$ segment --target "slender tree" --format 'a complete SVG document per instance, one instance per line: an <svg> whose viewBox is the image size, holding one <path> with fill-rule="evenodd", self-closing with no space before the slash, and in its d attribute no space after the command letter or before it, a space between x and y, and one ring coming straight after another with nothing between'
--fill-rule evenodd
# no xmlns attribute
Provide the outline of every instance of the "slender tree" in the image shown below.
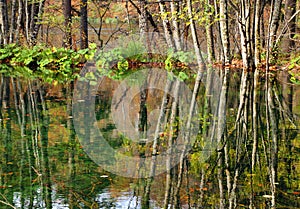
<svg viewBox="0 0 300 209"><path fill-rule="evenodd" d="M70 48L72 44L72 26L71 28L72 22L72 18L71 13L72 9L71 0L63 0L63 4L64 18L64 27L65 33L64 37L63 44L65 48Z"/></svg>
<svg viewBox="0 0 300 209"><path fill-rule="evenodd" d="M0 24L1 28L0 33L0 44L7 44L8 42L9 30L8 13L8 9L7 0L1 0L0 3Z"/></svg>
<svg viewBox="0 0 300 209"><path fill-rule="evenodd" d="M87 7L88 1L86 0L81 0L80 7L80 47L81 49L88 48L88 11Z"/></svg>

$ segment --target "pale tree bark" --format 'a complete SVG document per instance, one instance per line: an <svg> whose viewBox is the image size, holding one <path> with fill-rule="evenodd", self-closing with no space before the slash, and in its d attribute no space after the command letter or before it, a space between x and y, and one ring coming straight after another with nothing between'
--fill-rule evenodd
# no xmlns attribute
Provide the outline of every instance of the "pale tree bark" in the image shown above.
<svg viewBox="0 0 300 209"><path fill-rule="evenodd" d="M249 0L240 0L240 10L238 15L239 17L239 21L238 19L239 25L241 44L241 48L243 64L243 68L244 70L248 70L252 68L253 64L252 54L251 39L250 29L251 23L251 1Z"/></svg>
<svg viewBox="0 0 300 209"><path fill-rule="evenodd" d="M9 43L13 43L15 37L16 21L16 16L17 6L17 2L16 0L12 0L11 5L11 11L10 26L9 42Z"/></svg>
<svg viewBox="0 0 300 209"><path fill-rule="evenodd" d="M25 23L23 22L22 24L22 18L24 14L23 4L23 0L18 0L18 15L16 23L16 42L19 43L21 29L24 27L21 25Z"/></svg>
<svg viewBox="0 0 300 209"><path fill-rule="evenodd" d="M172 157L173 151L172 147L173 145L173 141L176 137L176 128L178 128L176 124L176 120L178 103L179 98L180 80L176 80L175 83L174 92L174 96L171 108L171 113L169 125L168 144L167 154L166 161L166 167L167 171L166 178L166 185L164 201L164 209L167 209L170 202L170 196L172 180Z"/></svg>
<svg viewBox="0 0 300 209"><path fill-rule="evenodd" d="M276 117L275 108L276 108L274 102L272 84L273 86L272 81L271 82L269 77L267 81L266 80L267 86L267 111L269 112L268 117L270 119L270 123L268 127L269 128L268 132L270 133L271 131L271 142L269 148L270 146L270 163L269 167L270 171L270 181L272 198L271 201L271 206L272 208L276 208L276 184L277 176L278 146L278 122L277 124L278 118Z"/></svg>
<svg viewBox="0 0 300 209"><path fill-rule="evenodd" d="M235 128L237 132L236 141L236 150L235 163L236 165L233 174L231 189L229 196L229 208L235 208L237 205L236 191L238 178L240 174L240 169L241 157L244 153L243 148L243 144L247 143L249 139L248 135L247 126L249 122L248 118L249 114L249 103L252 78L252 74L251 72L254 65L252 56L253 50L251 43L252 38L251 33L251 26L252 6L250 0L240 0L239 2L238 21L240 36L241 49L243 65L242 78L241 76L240 88L239 105L237 113L236 120Z"/></svg>
<svg viewBox="0 0 300 209"><path fill-rule="evenodd" d="M145 10L147 18L147 19L151 25L154 29L154 32L159 32L159 29L156 22L154 20L152 14L147 10L147 6ZM141 15L141 11L139 7L135 4L133 0L128 0L128 2L130 2L132 6L136 9L138 14ZM127 17L129 17L128 13L128 9L127 10ZM127 2L126 0L126 3L127 7L128 7ZM129 20L128 18L128 22L130 22Z"/></svg>
<svg viewBox="0 0 300 209"><path fill-rule="evenodd" d="M295 46L295 42L294 37L296 33L296 16L293 15L296 13L296 5L297 1L295 0L286 0L285 3L285 14L284 19L287 25L286 36L283 40L282 47L283 47L283 51L287 53L291 52L294 48Z"/></svg>
<svg viewBox="0 0 300 209"><path fill-rule="evenodd" d="M219 10L220 8L220 30L223 52L223 60L226 66L227 65L230 63L230 43L229 39L228 20L228 10L227 1L225 0L220 0L219 5L220 5Z"/></svg>
<svg viewBox="0 0 300 209"><path fill-rule="evenodd" d="M30 20L30 12L29 8L30 10L29 4L29 0L25 0L24 6L25 8L25 28L26 40L29 40L29 34L30 28L29 30Z"/></svg>
<svg viewBox="0 0 300 209"><path fill-rule="evenodd" d="M217 175L219 187L220 202L219 208L225 208L226 203L225 202L224 190L223 185L223 175L224 169L223 162L224 164L223 156L223 152L225 155L229 153L224 151L224 137L224 132L226 124L226 113L227 95L228 91L229 73L229 65L231 60L230 55L230 43L229 39L228 18L228 8L227 1L223 0L220 0L220 33L222 44L223 57L223 61L225 65L222 85L219 102L218 108L217 129L217 140L218 148L217 146L218 154L218 170ZM229 169L226 167L227 187L229 192L231 187ZM228 164L228 158L229 157L225 156L225 164Z"/></svg>
<svg viewBox="0 0 300 209"><path fill-rule="evenodd" d="M164 121L165 115L165 108L168 102L167 99L168 95L167 94L171 86L171 82L168 80L166 84L163 99L161 106L160 114L158 118L158 121L154 137L152 148L152 158L150 166L150 172L149 177L146 182L146 185L144 194L142 198L142 208L146 208L150 206L149 199L150 201L150 195L151 185L155 174L156 166L156 158L159 139L159 133L162 127L162 125L167 121ZM170 23L166 14L167 10L165 3L161 0L159 3L160 8L160 12L162 16L163 20L163 25L166 42L168 47L174 49L175 49L175 46L173 42L173 36L171 28ZM169 196L169 189L167 189L166 192L165 196ZM165 201L165 202L169 200L168 197ZM168 167L168 163L167 161L167 165ZM170 184L170 180L168 183Z"/></svg>
<svg viewBox="0 0 300 209"><path fill-rule="evenodd" d="M253 25L254 25L253 29L254 41L254 60L255 68L253 80L253 89L252 98L253 96L252 107L253 111L252 118L253 140L252 146L251 161L251 169L252 175L255 171L256 159L258 143L259 135L258 131L259 129L258 121L259 109L259 94L260 86L259 82L260 72L258 68L259 66L260 68L261 58L261 51L262 47L261 42L260 28L261 22L261 18L263 9L263 5L261 0L257 0L255 1L254 10L254 21ZM250 208L254 208L253 183L253 177L251 174L251 186L252 192L250 198L250 202L249 206Z"/></svg>
<svg viewBox="0 0 300 209"><path fill-rule="evenodd" d="M261 61L261 51L262 47L261 42L261 35L260 31L261 19L263 8L262 2L261 0L257 0L255 1L254 10L255 8L254 15L254 28L253 26L254 34L254 59L255 67L257 68L259 65Z"/></svg>
<svg viewBox="0 0 300 209"><path fill-rule="evenodd" d="M207 18L206 25L206 31L207 47L208 61L210 65L212 64L215 59L214 40L213 33L213 19L214 17L212 12L213 4L213 0L206 0L207 7L207 11L206 12L208 16Z"/></svg>
<svg viewBox="0 0 300 209"><path fill-rule="evenodd" d="M40 27L41 27L41 23L44 10L45 0L40 0L42 1L31 3L31 7L30 32L29 31L30 37L29 42L31 45L35 45L37 43L37 39Z"/></svg>
<svg viewBox="0 0 300 209"><path fill-rule="evenodd" d="M197 75L195 81L192 97L190 106L189 113L185 127L184 140L184 147L181 153L178 167L179 167L177 186L174 189L174 206L178 209L180 204L179 197L179 193L182 183L182 179L184 168L185 154L186 156L187 149L190 145L189 146L190 140L190 132L193 114L195 110L195 108L196 100L203 74L206 68L202 55L198 38L196 30L195 22L193 18L193 13L192 2L193 1L189 0L187 2L187 6L189 18L192 37L193 41L194 49L197 61L198 67Z"/></svg>
<svg viewBox="0 0 300 209"><path fill-rule="evenodd" d="M250 10L251 6L249 0L241 0L240 3L241 7L239 13L239 25L241 41L241 46L243 65L243 70L241 79L240 92L240 102L238 110L237 117L236 121L239 121L245 109L245 102L247 94L248 84L247 84L249 80L249 73L252 69L253 65L252 52L250 42L251 38L250 33Z"/></svg>
<svg viewBox="0 0 300 209"><path fill-rule="evenodd" d="M173 35L170 23L169 18L167 14L167 12L168 12L165 4L164 1L160 0L159 2L160 12L160 16L161 14L163 24L165 37L168 47L172 48L176 48L174 46L173 38Z"/></svg>
<svg viewBox="0 0 300 209"><path fill-rule="evenodd" d="M277 56L278 50L277 52L276 38L277 33L280 21L280 17L282 0L273 0L272 2L271 9L269 27L269 36L268 40L269 42L268 47L270 47L271 56L272 60L275 60Z"/></svg>
<svg viewBox="0 0 300 209"><path fill-rule="evenodd" d="M171 11L171 16L173 28L173 34L175 45L177 50L181 50L182 46L182 44L180 36L179 22L178 18L179 6L178 2L171 1L170 3Z"/></svg>
<svg viewBox="0 0 300 209"><path fill-rule="evenodd" d="M0 35L0 44L6 44L8 43L9 29L8 15L8 11L7 0L1 0L0 3L0 28L1 26Z"/></svg>
<svg viewBox="0 0 300 209"><path fill-rule="evenodd" d="M223 166L223 162L224 142L224 132L226 125L226 109L227 99L228 89L229 83L228 85L229 79L229 69L225 68L225 72L223 78L222 86L220 96L219 98L217 124L217 131L216 135L217 141L218 147L217 145L218 155L218 174L217 172L219 186L220 198L220 204L219 208L225 208L225 200L223 184L223 170L224 172ZM227 173L227 177L228 179L228 175Z"/></svg>
<svg viewBox="0 0 300 209"><path fill-rule="evenodd" d="M269 144L270 159L267 160L268 166L268 171L270 183L271 195L272 196L271 201L271 207L276 209L276 183L277 168L278 140L278 129L276 121L275 108L274 102L272 98L273 98L272 87L273 84L271 80L269 68L270 66L270 59L274 60L276 56L276 47L275 43L277 28L278 30L279 19L279 15L281 4L281 0L273 0L271 10L272 12L270 16L269 21L268 31L270 35L267 40L266 68L266 77L265 75L266 83L266 105L267 109L266 110L267 132L268 132L267 137L267 142L271 141Z"/></svg>
<svg viewBox="0 0 300 209"><path fill-rule="evenodd" d="M147 20L147 16L146 12L147 10L146 8L147 4L146 0L139 0L140 8L139 20L139 24L140 36L143 37L144 35L148 30Z"/></svg>
<svg viewBox="0 0 300 209"><path fill-rule="evenodd" d="M253 139L252 149L251 166L251 171L253 175L255 171L256 159L257 151L259 135L259 109L259 100L260 82L259 84L260 73L259 69L256 68L254 73L253 82L253 92L252 96L253 98L252 105L253 109L252 113L252 119ZM254 208L253 201L254 198L252 193L250 199L250 203L249 207L252 208ZM252 184L252 174L251 177L251 189L253 185ZM257 65L259 63L258 61Z"/></svg>

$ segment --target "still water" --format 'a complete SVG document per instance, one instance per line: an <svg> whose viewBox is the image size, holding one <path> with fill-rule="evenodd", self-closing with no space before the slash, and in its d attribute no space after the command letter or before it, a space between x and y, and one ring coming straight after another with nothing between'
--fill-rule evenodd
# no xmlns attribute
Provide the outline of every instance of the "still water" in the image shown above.
<svg viewBox="0 0 300 209"><path fill-rule="evenodd" d="M268 172L269 146L267 141L268 133L264 132L267 127L261 127L260 132L263 139L259 139L258 151L254 170L249 169L251 162L252 139L242 140L243 145L242 151L243 157L235 158L237 144L230 145L226 152L231 159L223 158L223 166L219 164L217 151L213 150L211 156L203 163L197 147L202 140L196 141L186 158L181 175L179 164L174 166L170 172L162 172L152 178L132 178L109 172L94 161L93 156L81 142L80 135L74 126L72 107L74 100L72 85L58 86L43 84L38 81L25 81L21 79L1 77L0 140L0 208L55 208L59 209L70 208L162 208L167 198L169 207L173 206L179 208L219 208L220 199L224 199L226 205L232 200L237 208L248 208L251 201L256 208L269 208L271 199L270 184ZM128 114L128 123L132 124L132 129L139 130L142 98L142 93L135 94L131 97L130 104L131 110L118 112L118 116L112 116L112 109L116 104L113 95L117 92L123 92L119 82L103 79L101 86L92 97L94 116L88 112L78 116L85 125L85 131L97 126L105 139L109 142L110 146L121 151L124 155L141 159L145 156L151 157L152 147L141 143L132 143L124 133L125 125L120 132L115 118ZM293 84L292 99L292 113L293 123L289 123L288 119L278 110L279 147L277 156L276 197L277 208L300 208L300 140L299 125L300 107L300 87ZM239 103L237 76L232 76L229 90L227 111L228 137L234 137L231 133ZM161 91L152 89L147 92L147 99L146 121L149 121L147 129L154 129L151 123L159 114L159 110L163 95ZM168 141L164 139L164 133L160 133L159 151L163 152ZM284 91L287 87L278 82L277 86L280 98L284 97ZM265 104L261 104L260 121L264 124ZM170 178L170 190L166 198L168 173ZM203 113L201 98L199 98L199 114ZM220 197L220 179L222 183L224 198ZM252 135L251 127L243 127L249 130L248 138ZM235 170L240 173L235 176L239 179L234 182ZM178 187L178 177L182 178L180 187ZM204 95L205 91L200 89L199 96ZM259 93L263 96L265 91L263 88ZM149 196L144 195L150 187ZM229 185L236 189L229 191ZM221 166L225 170L218 170ZM90 137L88 142L93 143ZM113 156L116 161L118 156ZM149 137L146 133L143 137Z"/></svg>

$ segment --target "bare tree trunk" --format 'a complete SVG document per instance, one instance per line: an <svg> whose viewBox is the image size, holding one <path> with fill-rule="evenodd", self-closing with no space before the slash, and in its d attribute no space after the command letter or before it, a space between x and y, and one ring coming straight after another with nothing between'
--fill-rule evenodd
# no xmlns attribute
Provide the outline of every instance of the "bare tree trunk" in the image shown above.
<svg viewBox="0 0 300 209"><path fill-rule="evenodd" d="M294 37L296 33L296 16L292 16L296 13L296 6L297 0L286 0L285 3L285 18L284 18L287 25L287 37L284 38L282 43L283 51L287 53L291 52L295 47L295 44Z"/></svg>
<svg viewBox="0 0 300 209"><path fill-rule="evenodd" d="M15 35L16 23L16 15L17 7L16 0L12 0L11 5L11 11L10 26L9 42L9 43L13 43Z"/></svg>
<svg viewBox="0 0 300 209"><path fill-rule="evenodd" d="M71 11L72 9L71 0L63 0L64 19L64 23L65 29L64 27L65 33L63 42L63 46L66 48L70 48L72 45L72 32L71 28L72 22Z"/></svg>
<svg viewBox="0 0 300 209"><path fill-rule="evenodd" d="M8 11L7 0L1 0L0 3L0 24L1 28L0 33L0 44L7 44L8 42L9 30L8 15Z"/></svg>
<svg viewBox="0 0 300 209"><path fill-rule="evenodd" d="M273 60L275 60L277 56L278 50L277 52L276 38L277 31L279 26L281 9L282 0L273 0L272 3L271 7L269 31L269 45L271 48L271 57L269 57Z"/></svg>
<svg viewBox="0 0 300 209"><path fill-rule="evenodd" d="M239 25L241 41L241 46L243 65L243 69L247 71L251 69L253 66L252 52L251 41L250 27L251 7L250 0L240 0L241 8L240 7L239 18Z"/></svg>
<svg viewBox="0 0 300 209"><path fill-rule="evenodd" d="M23 0L18 0L18 15L17 19L16 34L15 33L16 38L16 42L19 43L20 33L22 28L24 28L24 26L22 26L22 18L24 15ZM24 20L23 23L24 25Z"/></svg>
<svg viewBox="0 0 300 209"><path fill-rule="evenodd" d="M146 13L147 9L146 11L147 2L144 0L139 0L140 7L139 22L140 35L142 38L147 31L148 31L147 22L147 15Z"/></svg>
<svg viewBox="0 0 300 209"><path fill-rule="evenodd" d="M192 119L195 107L196 101L197 96L203 74L204 71L206 66L205 66L202 55L200 50L200 46L196 31L195 23L193 17L192 5L192 1L188 0L187 3L188 12L190 24L195 53L197 61L198 67L197 75L195 81L192 97L189 112L188 118L186 124L186 131L184 134L184 147L180 156L179 167L178 179L177 184L174 191L174 205L175 207L179 207L179 193L181 186L182 182L182 178L184 166L184 162L187 149L189 145L190 139L190 131Z"/></svg>
<svg viewBox="0 0 300 209"><path fill-rule="evenodd" d="M83 49L88 48L88 14L87 7L88 1L86 0L81 0L80 9L80 16L81 14L80 21L80 48Z"/></svg>
<svg viewBox="0 0 300 209"><path fill-rule="evenodd" d="M208 10L207 11L208 17L207 17L208 19L206 23L206 31L207 47L208 61L210 65L214 64L212 63L215 59L214 41L213 32L213 20L214 16L212 14L211 7L213 7L213 0L207 0L206 4L209 6L207 6Z"/></svg>
<svg viewBox="0 0 300 209"><path fill-rule="evenodd" d="M26 39L28 42L29 38L30 24L30 13L29 8L30 10L29 5L29 0L25 0L25 5L24 3L25 11L25 29Z"/></svg>
<svg viewBox="0 0 300 209"><path fill-rule="evenodd" d="M223 49L224 54L223 55L223 60L226 65L228 65L230 62L230 43L229 39L228 20L228 16L227 1L225 0L220 0L219 4L220 6L220 30L221 38Z"/></svg>
<svg viewBox="0 0 300 209"><path fill-rule="evenodd" d="M260 63L261 59L261 48L262 50L261 37L260 30L262 11L263 11L262 4L261 0L256 0L255 3L254 21L254 58L255 66L258 67Z"/></svg>
<svg viewBox="0 0 300 209"><path fill-rule="evenodd" d="M166 6L164 2L160 0L159 3L160 8L160 12L162 16L162 20L164 29L165 36L168 47L172 48L176 48L174 46L173 40L173 36L170 23L168 17L169 19L168 15L164 15L168 13L167 12Z"/></svg>
<svg viewBox="0 0 300 209"><path fill-rule="evenodd" d="M40 27L41 27L41 23L44 10L45 0L42 0L37 3L33 2L32 4L31 2L31 11L30 28L30 37L29 42L31 45L35 45L36 44L39 31Z"/></svg>
<svg viewBox="0 0 300 209"><path fill-rule="evenodd" d="M159 32L158 26L157 25L153 18L152 14L150 14L150 11L149 13L147 9L145 10L147 17L147 18L151 25L154 29L154 32ZM138 14L141 15L141 11L137 5L132 1L134 0L128 0L128 2L129 2L134 6L137 11ZM127 1L126 0L126 4L128 8ZM128 22L130 22L129 19L128 17ZM127 15L128 13L128 9L127 10ZM129 15L126 16L129 17Z"/></svg>
<svg viewBox="0 0 300 209"><path fill-rule="evenodd" d="M178 2L171 1L170 5L171 7L171 16L173 28L173 35L175 43L176 48L177 50L181 50L182 46L182 44L180 36L179 22L178 18L179 8Z"/></svg>

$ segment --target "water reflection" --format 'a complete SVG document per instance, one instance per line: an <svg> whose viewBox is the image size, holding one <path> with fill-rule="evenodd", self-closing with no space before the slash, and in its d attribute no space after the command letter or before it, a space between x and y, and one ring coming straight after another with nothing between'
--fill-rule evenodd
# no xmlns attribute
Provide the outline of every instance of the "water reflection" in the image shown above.
<svg viewBox="0 0 300 209"><path fill-rule="evenodd" d="M224 158L222 166L217 161L218 154L213 155L207 162L196 164L201 157L197 151L199 144L196 144L189 156L184 161L183 168L176 166L168 173L159 175L152 179L151 188L145 200L148 179L133 179L116 176L103 170L87 156L75 133L71 108L73 84L60 87L63 93L61 97L50 98L47 86L37 81L24 81L14 78L1 77L0 88L0 133L0 208L138 208L162 208L167 198L168 205L177 208L197 208L218 207L220 202L219 189L218 168L224 166L222 172L219 176L222 180L224 188L224 199L229 200L234 195L236 207L248 207L251 201L259 208L266 208L270 206L270 183L267 173L267 165L264 160L270 148L263 143L264 138L259 138L258 149L263 152L256 154L255 168L251 169L251 146L245 142L242 147L244 155L237 161ZM300 144L299 139L299 127L291 125L285 116L278 116L280 133L279 150L277 158L276 193L278 206L287 206L296 208L300 206L299 167ZM105 137L110 139L110 146L120 148L126 155L148 155L152 148L142 144L131 144L129 139L117 133L113 122L110 118L111 93L116 87L117 83L109 82L106 90L99 91L95 99L95 108L98 125ZM233 125L235 118L230 115L235 114L239 104L235 83L231 83L229 97L227 123ZM294 86L294 99L292 108L287 104L286 108L290 108L289 114L293 117L296 125L299 121L299 88ZM259 116L261 137L267 137L263 121L263 116ZM235 144L230 147L224 147L229 156L235 156ZM229 175L235 176L234 172L239 172L239 181L234 185L234 179L228 179ZM236 188L236 194L231 194L228 185ZM138 95L133 104L139 106L141 100ZM149 99L147 108L151 108L155 105ZM183 184L177 187L179 175ZM277 87L281 90L285 88L279 83ZM265 94L264 90L260 90L260 94ZM285 114L279 110L277 114ZM170 181L166 182L167 174ZM212 119L205 122L213 122ZM182 169L182 175L178 172ZM248 114L252 115L251 110Z"/></svg>

